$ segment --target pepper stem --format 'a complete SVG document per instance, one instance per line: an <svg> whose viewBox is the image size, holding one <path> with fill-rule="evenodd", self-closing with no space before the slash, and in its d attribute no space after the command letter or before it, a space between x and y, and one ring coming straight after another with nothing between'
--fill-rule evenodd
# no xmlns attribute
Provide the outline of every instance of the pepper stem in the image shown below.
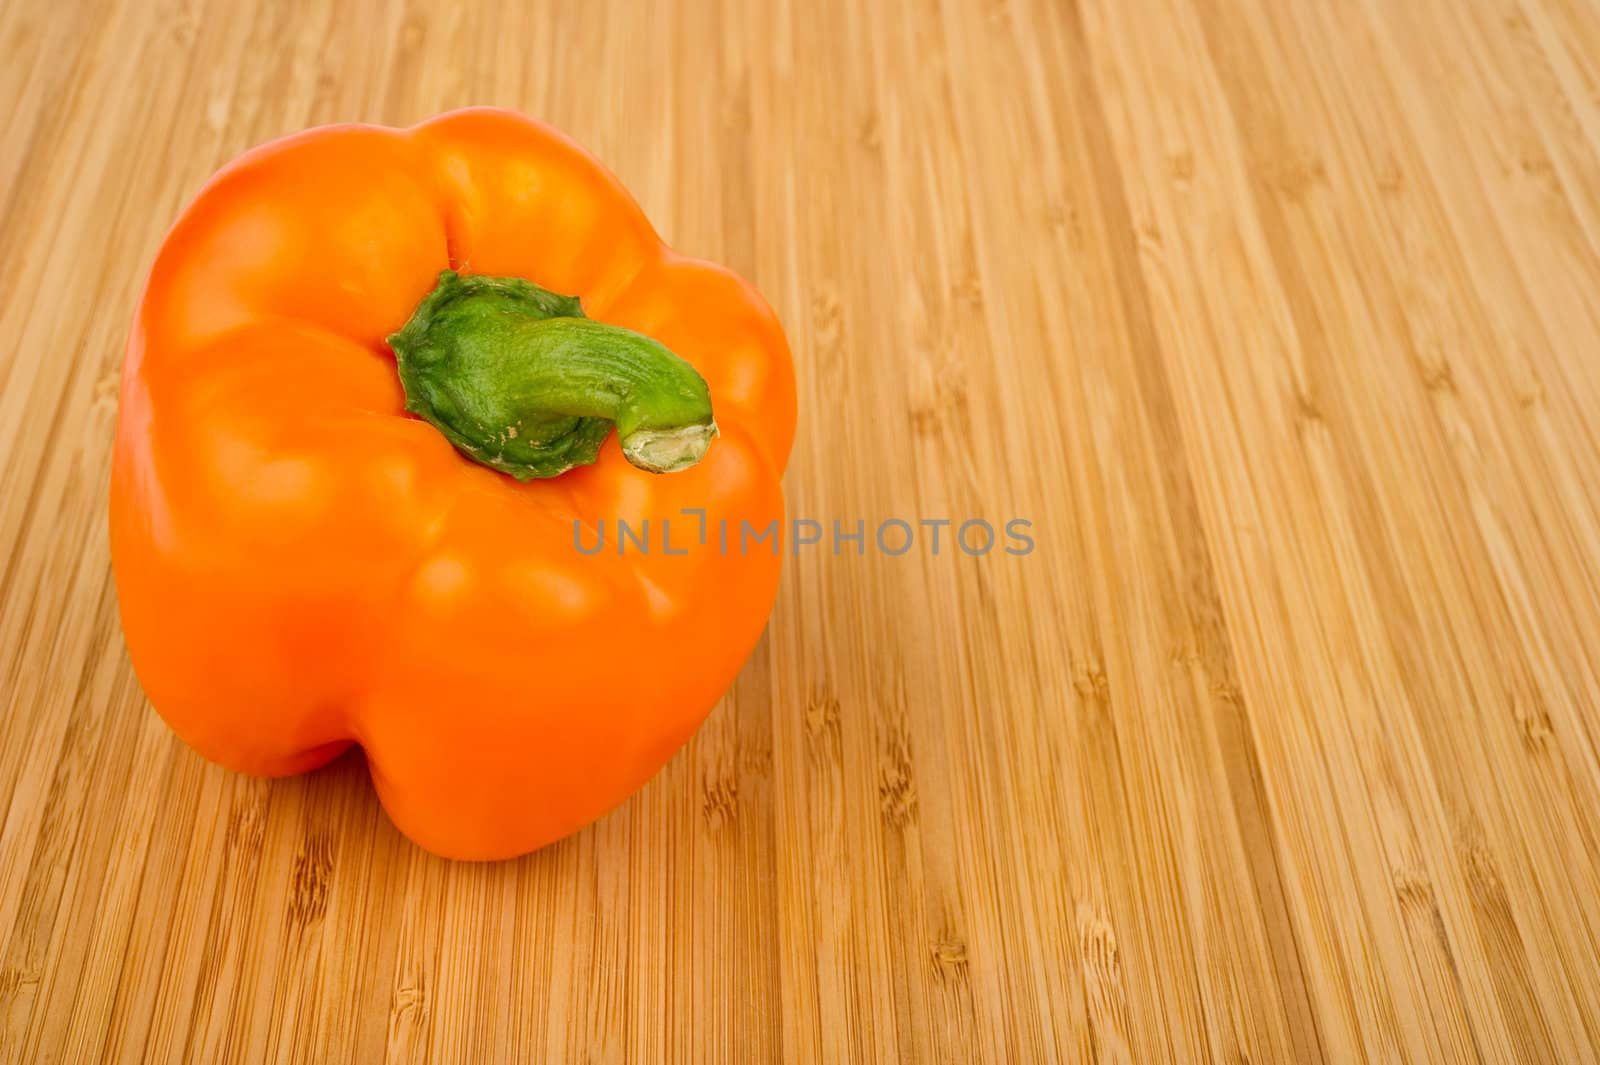
<svg viewBox="0 0 1600 1065"><path fill-rule="evenodd" d="M519 278L461 274L446 270L403 328L389 337L406 397L405 408L433 425L469 458L522 481L551 477L596 460L600 446L615 425L625 458L636 467L658 474L684 469L700 461L717 432L706 382L691 365L648 336L586 318L578 298L553 293Z"/></svg>

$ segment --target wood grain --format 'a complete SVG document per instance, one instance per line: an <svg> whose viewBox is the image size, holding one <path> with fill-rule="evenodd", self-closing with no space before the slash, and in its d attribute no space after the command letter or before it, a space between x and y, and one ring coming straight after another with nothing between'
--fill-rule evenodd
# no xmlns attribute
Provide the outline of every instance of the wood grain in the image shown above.
<svg viewBox="0 0 1600 1065"><path fill-rule="evenodd" d="M1600 1060L1600 8L1583 0L895 0L565 4L10 0L0 7L0 887L0 1061L644 1061L1577 1062ZM626 806L582 833L516 863L452 865L416 850L385 821L355 754L310 777L269 783L224 773L179 745L149 708L126 661L108 566L104 506L122 341L144 272L169 221L214 168L249 145L310 124L357 119L402 124L469 102L512 106L560 125L609 161L674 246L727 263L763 288L788 326L800 371L801 432L786 488L794 513L823 521L1029 518L1038 548L1024 557L942 551L801 553L791 560L768 632L734 689L683 753Z"/></svg>

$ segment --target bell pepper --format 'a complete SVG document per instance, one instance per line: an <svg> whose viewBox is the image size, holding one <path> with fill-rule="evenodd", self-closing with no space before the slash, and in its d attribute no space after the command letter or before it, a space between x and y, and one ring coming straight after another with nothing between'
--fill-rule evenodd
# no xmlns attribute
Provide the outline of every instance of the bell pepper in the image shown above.
<svg viewBox="0 0 1600 1065"><path fill-rule="evenodd" d="M776 595L781 557L763 545L744 550L707 529L782 526L781 480L796 427L793 367L781 327L756 290L725 269L669 251L621 184L582 148L551 128L507 111L470 108L403 130L355 124L314 129L253 149L217 173L173 225L151 269L125 355L111 489L110 531L121 618L132 663L154 707L204 757L243 773L276 776L308 772L359 743L382 805L400 831L448 858L491 859L523 854L579 829L628 797L682 746L730 685L762 632Z"/></svg>

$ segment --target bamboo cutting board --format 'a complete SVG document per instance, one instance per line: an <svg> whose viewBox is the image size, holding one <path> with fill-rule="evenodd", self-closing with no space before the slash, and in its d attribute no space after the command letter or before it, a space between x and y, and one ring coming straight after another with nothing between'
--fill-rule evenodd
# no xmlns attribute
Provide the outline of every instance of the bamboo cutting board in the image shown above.
<svg viewBox="0 0 1600 1065"><path fill-rule="evenodd" d="M0 1062L310 1061L1582 1062L1600 1059L1600 12L1585 0L807 0L571 4L9 0L0 7L0 963ZM801 431L785 487L793 514L822 521L1031 520L1031 554L809 550L790 558L766 638L701 733L644 791L595 826L522 861L453 865L416 850L381 815L357 754L306 778L261 782L210 767L173 738L147 705L125 658L108 564L104 507L122 342L143 276L167 224L215 167L251 144L312 124L357 119L403 124L470 102L512 106L563 127L612 165L675 247L727 263L764 290L790 331L801 384Z"/></svg>

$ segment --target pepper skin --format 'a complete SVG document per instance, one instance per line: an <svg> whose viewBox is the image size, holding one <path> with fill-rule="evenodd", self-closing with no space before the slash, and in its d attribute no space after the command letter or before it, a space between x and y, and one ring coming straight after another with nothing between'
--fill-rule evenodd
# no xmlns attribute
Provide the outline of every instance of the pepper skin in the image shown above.
<svg viewBox="0 0 1600 1065"><path fill-rule="evenodd" d="M134 668L158 712L201 755L237 771L269 777L307 772L360 743L382 804L403 833L434 853L464 860L524 854L581 828L636 791L688 739L732 681L761 634L776 594L781 560L770 540L740 549L738 530L783 524L782 476L796 427L793 368L781 327L757 292L725 269L670 252L617 179L561 133L511 112L471 108L403 130L353 124L315 129L252 150L220 171L174 224L153 266L126 352L111 489L110 532L122 621ZM579 300L588 319L624 329L644 358L663 348L697 370L715 407L714 440L690 469L657 475L629 464L611 432L593 463L525 482L474 461L430 422L409 414L390 342L448 272L524 281ZM648 550L617 548L617 522L649 530Z"/></svg>

